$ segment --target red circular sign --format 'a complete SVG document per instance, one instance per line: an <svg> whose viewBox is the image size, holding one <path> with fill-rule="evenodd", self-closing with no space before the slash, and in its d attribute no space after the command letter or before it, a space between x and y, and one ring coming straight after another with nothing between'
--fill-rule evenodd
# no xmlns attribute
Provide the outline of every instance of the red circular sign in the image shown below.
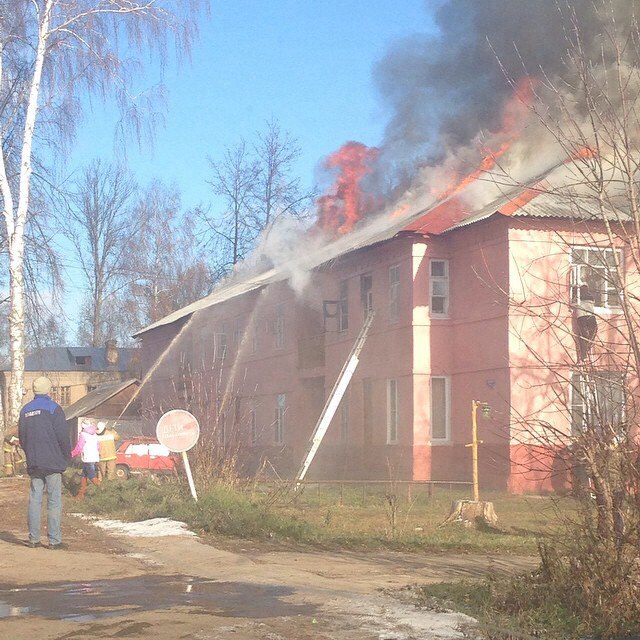
<svg viewBox="0 0 640 640"><path fill-rule="evenodd" d="M196 418L189 412L185 410L177 409L168 412L161 416L157 424L156 431L157 440L173 452L182 452L187 451L193 447L197 442L199 437L199 424Z"/></svg>

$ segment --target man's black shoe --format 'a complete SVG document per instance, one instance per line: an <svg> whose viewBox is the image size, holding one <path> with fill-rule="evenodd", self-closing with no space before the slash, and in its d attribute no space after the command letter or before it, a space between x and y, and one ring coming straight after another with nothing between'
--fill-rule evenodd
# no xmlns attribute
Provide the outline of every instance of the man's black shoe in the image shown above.
<svg viewBox="0 0 640 640"><path fill-rule="evenodd" d="M30 548L36 548L44 546L39 542L34 542L28 541L24 543L26 544L25 545Z"/></svg>
<svg viewBox="0 0 640 640"><path fill-rule="evenodd" d="M60 543L56 544L49 544L48 549L53 550L66 550L69 548L67 544L63 543Z"/></svg>

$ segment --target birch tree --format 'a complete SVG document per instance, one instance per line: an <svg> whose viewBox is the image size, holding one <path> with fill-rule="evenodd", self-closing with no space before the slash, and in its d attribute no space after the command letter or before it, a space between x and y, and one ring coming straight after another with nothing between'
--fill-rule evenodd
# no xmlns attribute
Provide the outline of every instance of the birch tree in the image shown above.
<svg viewBox="0 0 640 640"><path fill-rule="evenodd" d="M80 96L95 92L99 97L114 96L118 104L135 125L139 125L150 96L143 94L134 100L133 86L137 64L136 54L158 54L162 62L168 41L174 41L178 50L185 51L195 33L194 19L207 0L24 0L2 3L2 19L0 23L0 95L9 97L0 116L0 194L7 241L10 304L9 321L10 358L12 372L7 411L10 428L16 425L23 394L25 306L24 262L25 258L25 231L28 221L33 173L34 147L46 144L47 139L60 141L73 130L73 119L64 116L77 115ZM59 146L51 145L49 150L55 160L59 160Z"/></svg>
<svg viewBox="0 0 640 640"><path fill-rule="evenodd" d="M141 231L130 245L124 265L124 275L128 282L122 292L120 308L124 311L129 327L129 335L175 310L209 293L211 285L211 276L203 260L198 257L197 244L192 231L190 215L182 211L179 191L155 179L134 208L134 217Z"/></svg>
<svg viewBox="0 0 640 640"><path fill-rule="evenodd" d="M110 297L122 286L124 261L130 238L136 234L140 227L132 215L133 201L136 185L124 167L107 164L95 159L84 171L71 198L66 219L73 224L69 234L76 251L88 292L87 308L85 312L86 323L81 328L92 346L101 346L107 338L111 337L105 327L105 305Z"/></svg>

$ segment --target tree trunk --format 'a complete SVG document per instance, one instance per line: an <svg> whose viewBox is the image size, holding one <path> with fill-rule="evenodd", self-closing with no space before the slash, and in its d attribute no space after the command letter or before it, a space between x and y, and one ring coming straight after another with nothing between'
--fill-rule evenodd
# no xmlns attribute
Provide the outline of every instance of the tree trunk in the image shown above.
<svg viewBox="0 0 640 640"><path fill-rule="evenodd" d="M25 302L24 279L24 234L30 199L30 188L32 172L32 148L35 125L38 111L39 91L46 51L52 5L52 0L47 0L42 13L42 21L39 27L38 44L27 106L21 154L21 158L18 203L13 231L9 239L10 285L11 308L9 318L10 351L12 372L9 392L8 423L9 429L16 429L23 397L24 361L24 312Z"/></svg>
<svg viewBox="0 0 640 640"><path fill-rule="evenodd" d="M456 522L460 523L467 527L476 526L480 523L481 524L494 526L498 520L493 503L484 501L458 500L452 504L451 512L444 523Z"/></svg>

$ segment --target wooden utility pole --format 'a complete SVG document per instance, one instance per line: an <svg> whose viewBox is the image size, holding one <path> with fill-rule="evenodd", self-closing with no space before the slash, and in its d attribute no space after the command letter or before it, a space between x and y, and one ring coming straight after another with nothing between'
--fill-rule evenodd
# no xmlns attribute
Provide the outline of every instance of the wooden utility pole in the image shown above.
<svg viewBox="0 0 640 640"><path fill-rule="evenodd" d="M480 499L479 496L479 483L478 460L478 445L484 443L478 439L477 426L477 411L478 407L487 407L486 403L473 400L472 403L472 442L464 446L472 448L472 471L473 493L473 501L477 503Z"/></svg>
<svg viewBox="0 0 640 640"><path fill-rule="evenodd" d="M480 501L479 492L478 447L484 442L478 439L477 412L479 407L488 415L490 408L488 404L474 399L472 403L472 441L464 446L472 449L472 472L473 500L458 500L452 506L451 512L443 524L450 522L459 522L467 526L472 526L480 520L487 524L495 525L497 521L493 503Z"/></svg>

